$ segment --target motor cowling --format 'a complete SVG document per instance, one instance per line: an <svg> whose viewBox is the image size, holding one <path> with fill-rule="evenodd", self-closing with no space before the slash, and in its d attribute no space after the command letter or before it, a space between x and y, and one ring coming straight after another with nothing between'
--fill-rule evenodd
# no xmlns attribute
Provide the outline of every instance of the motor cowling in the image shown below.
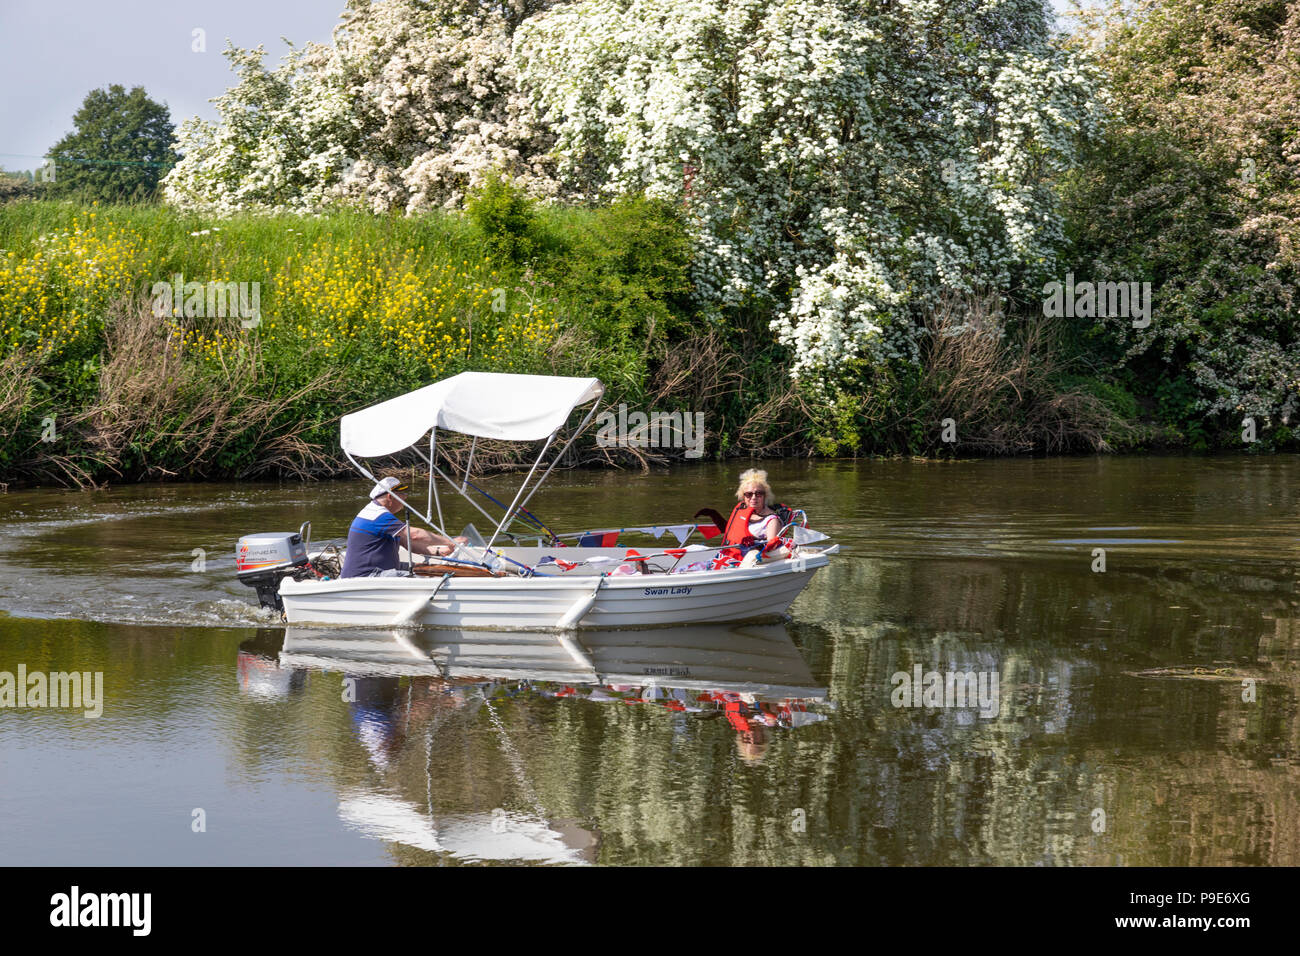
<svg viewBox="0 0 1300 956"><path fill-rule="evenodd" d="M296 532L250 534L240 538L236 548L236 577L246 585L256 589L261 606L283 612L283 605L278 592L279 584L284 578L311 574L306 545L301 534Z"/></svg>

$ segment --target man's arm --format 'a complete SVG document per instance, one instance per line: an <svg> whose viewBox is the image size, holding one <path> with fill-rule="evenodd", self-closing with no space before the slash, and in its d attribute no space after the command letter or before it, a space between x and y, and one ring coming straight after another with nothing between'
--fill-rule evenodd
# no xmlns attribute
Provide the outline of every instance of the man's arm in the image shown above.
<svg viewBox="0 0 1300 956"><path fill-rule="evenodd" d="M412 527L410 531L410 547L415 553L431 555L448 554L458 544L466 543L467 539L463 537L452 539L425 529ZM406 533L403 529L397 536L399 542L405 545L406 541Z"/></svg>

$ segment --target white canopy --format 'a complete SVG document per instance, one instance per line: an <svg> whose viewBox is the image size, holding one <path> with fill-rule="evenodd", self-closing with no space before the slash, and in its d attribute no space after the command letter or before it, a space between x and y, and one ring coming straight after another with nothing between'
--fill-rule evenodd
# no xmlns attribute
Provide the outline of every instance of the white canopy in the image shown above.
<svg viewBox="0 0 1300 956"><path fill-rule="evenodd" d="M515 441L529 441L547 438L564 424L572 410L603 395L603 386L599 379L501 373L465 372L341 418L341 446L346 452L366 458L393 454L414 445L432 428L440 428L474 436Z"/></svg>

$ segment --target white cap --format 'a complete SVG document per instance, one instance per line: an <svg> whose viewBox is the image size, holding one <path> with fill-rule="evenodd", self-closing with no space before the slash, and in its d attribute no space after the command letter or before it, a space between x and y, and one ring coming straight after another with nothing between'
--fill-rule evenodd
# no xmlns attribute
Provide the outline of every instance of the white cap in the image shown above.
<svg viewBox="0 0 1300 956"><path fill-rule="evenodd" d="M387 477L380 480L371 490L369 497L373 500L390 492L396 490L406 490L407 486L401 483L400 479L393 477Z"/></svg>

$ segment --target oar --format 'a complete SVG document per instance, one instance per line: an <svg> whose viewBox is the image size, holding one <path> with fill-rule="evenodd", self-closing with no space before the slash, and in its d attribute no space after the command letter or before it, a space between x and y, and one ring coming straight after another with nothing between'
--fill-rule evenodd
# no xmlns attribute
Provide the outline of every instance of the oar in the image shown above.
<svg viewBox="0 0 1300 956"><path fill-rule="evenodd" d="M426 595L422 596L396 616L390 623L394 627L408 626L413 623L415 619L436 596L441 588L453 574L448 571L438 582L432 591Z"/></svg>

